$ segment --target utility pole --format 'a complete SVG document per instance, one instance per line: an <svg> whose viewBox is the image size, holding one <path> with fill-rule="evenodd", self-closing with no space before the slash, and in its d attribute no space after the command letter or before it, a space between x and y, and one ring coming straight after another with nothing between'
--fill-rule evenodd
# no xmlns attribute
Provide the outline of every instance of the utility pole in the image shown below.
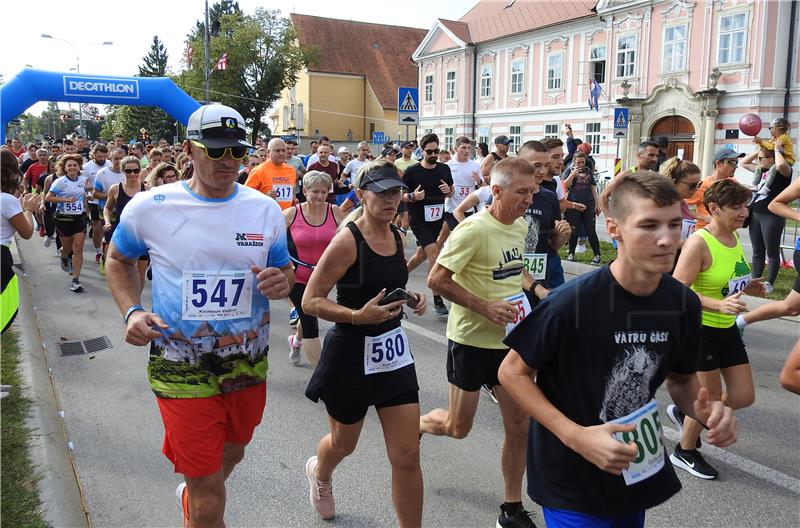
<svg viewBox="0 0 800 528"><path fill-rule="evenodd" d="M209 19L208 0L205 0L205 13L204 36L204 62L205 84L205 103L208 104L210 100L209 76Z"/></svg>

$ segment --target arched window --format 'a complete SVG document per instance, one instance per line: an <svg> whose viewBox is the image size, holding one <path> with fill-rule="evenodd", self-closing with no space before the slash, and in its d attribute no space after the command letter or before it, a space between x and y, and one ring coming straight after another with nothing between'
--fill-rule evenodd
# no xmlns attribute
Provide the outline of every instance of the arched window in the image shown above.
<svg viewBox="0 0 800 528"><path fill-rule="evenodd" d="M284 105L283 109L281 126L284 131L288 130L289 124L289 110L288 105Z"/></svg>
<svg viewBox="0 0 800 528"><path fill-rule="evenodd" d="M296 122L296 128L299 130L304 130L304 107L303 103L297 103Z"/></svg>

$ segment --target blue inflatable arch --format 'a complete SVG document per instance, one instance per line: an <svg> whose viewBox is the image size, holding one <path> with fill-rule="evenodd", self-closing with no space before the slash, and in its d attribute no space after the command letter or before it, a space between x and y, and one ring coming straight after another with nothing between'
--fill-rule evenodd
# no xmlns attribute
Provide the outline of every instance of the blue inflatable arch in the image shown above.
<svg viewBox="0 0 800 528"><path fill-rule="evenodd" d="M5 142L6 129L9 121L17 117L34 104L40 101L91 103L119 105L156 106L161 108L176 120L186 125L191 114L201 105L166 77L124 77L53 72L31 69L24 69L0 88L0 143Z"/></svg>

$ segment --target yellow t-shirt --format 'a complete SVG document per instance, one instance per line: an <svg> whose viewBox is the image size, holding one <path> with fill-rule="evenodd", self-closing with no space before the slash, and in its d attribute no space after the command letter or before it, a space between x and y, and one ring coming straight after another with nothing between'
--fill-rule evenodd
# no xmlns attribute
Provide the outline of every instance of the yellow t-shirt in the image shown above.
<svg viewBox="0 0 800 528"><path fill-rule="evenodd" d="M778 137L783 143L783 156L789 166L793 166L796 159L790 136L787 134L783 134ZM762 147L770 150L774 150L774 138L770 137L769 139L761 139L759 142Z"/></svg>
<svg viewBox="0 0 800 528"><path fill-rule="evenodd" d="M485 210L469 217L458 225L449 237L437 260L438 263L454 273L453 280L475 296L488 300L506 299L522 292L524 247L528 224L520 217L511 225L503 224ZM449 314L446 334L449 339L460 344L489 349L507 349L503 342L506 327L494 323L470 308L453 303Z"/></svg>

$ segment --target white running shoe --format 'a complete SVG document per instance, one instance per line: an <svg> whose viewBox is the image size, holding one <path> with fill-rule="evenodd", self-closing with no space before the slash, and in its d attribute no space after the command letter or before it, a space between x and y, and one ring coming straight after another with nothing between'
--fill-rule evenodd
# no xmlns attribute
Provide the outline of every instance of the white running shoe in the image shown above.
<svg viewBox="0 0 800 528"><path fill-rule="evenodd" d="M295 334L289 335L287 340L290 348L290 353L289 358L291 362L294 366L298 366L301 361L301 357L300 353L302 346L302 342L298 342L295 337Z"/></svg>
<svg viewBox="0 0 800 528"><path fill-rule="evenodd" d="M316 478L317 456L312 456L307 461L305 467L305 471L309 484L309 493L310 503L323 519L330 519L334 517L335 513L335 508L332 487L332 481L322 482Z"/></svg>
<svg viewBox="0 0 800 528"><path fill-rule="evenodd" d="M43 246L46 248L50 247L50 246L52 242L52 238L50 237L45 236L43 240Z"/></svg>

